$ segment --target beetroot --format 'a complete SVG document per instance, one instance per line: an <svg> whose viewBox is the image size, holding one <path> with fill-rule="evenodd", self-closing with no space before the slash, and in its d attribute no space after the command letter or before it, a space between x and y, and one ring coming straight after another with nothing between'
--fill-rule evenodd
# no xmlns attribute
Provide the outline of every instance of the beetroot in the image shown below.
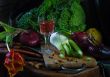
<svg viewBox="0 0 110 77"><path fill-rule="evenodd" d="M35 32L31 30L23 32L20 34L19 41L23 44L24 44L28 46L34 46L39 45L41 41L41 37L39 33L37 32Z"/></svg>

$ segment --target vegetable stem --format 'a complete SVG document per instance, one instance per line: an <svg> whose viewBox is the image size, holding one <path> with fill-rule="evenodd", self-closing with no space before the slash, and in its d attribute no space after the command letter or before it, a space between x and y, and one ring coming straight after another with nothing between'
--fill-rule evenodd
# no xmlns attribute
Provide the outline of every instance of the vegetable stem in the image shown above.
<svg viewBox="0 0 110 77"><path fill-rule="evenodd" d="M8 43L6 43L7 48L10 53L10 49Z"/></svg>

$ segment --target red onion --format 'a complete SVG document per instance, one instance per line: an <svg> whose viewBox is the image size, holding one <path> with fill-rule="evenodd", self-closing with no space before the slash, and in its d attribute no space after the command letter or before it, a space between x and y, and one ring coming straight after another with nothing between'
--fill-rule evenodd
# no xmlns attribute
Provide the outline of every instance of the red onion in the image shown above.
<svg viewBox="0 0 110 77"><path fill-rule="evenodd" d="M31 30L23 32L20 34L20 38L19 39L22 44L24 44L28 46L35 46L40 44L41 40L40 34L38 32L30 31Z"/></svg>
<svg viewBox="0 0 110 77"><path fill-rule="evenodd" d="M90 43L88 39L88 36L86 32L76 32L71 34L71 39L72 39L83 49L87 48Z"/></svg>

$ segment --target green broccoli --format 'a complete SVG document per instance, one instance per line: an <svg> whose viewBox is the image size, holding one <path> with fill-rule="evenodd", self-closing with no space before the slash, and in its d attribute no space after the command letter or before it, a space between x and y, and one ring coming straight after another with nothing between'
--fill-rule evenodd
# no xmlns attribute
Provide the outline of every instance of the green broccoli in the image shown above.
<svg viewBox="0 0 110 77"><path fill-rule="evenodd" d="M85 13L80 3L82 2L79 0L68 0L70 1L64 0L44 0L44 1L38 8L34 8L30 10L30 11L24 14L17 22L18 27L20 27L26 29L31 28L36 31L40 30L39 29L38 18L40 16L44 16L45 19L49 20L53 17L55 20L55 31L69 31L71 30L73 32L80 31L84 31L86 27L85 20Z"/></svg>

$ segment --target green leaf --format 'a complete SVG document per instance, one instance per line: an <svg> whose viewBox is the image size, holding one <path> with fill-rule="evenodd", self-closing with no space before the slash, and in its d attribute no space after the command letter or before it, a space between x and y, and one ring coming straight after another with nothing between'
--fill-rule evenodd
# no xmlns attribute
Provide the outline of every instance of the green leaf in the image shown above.
<svg viewBox="0 0 110 77"><path fill-rule="evenodd" d="M7 32L3 31L4 32L0 32L0 40L5 41L6 37L8 34Z"/></svg>
<svg viewBox="0 0 110 77"><path fill-rule="evenodd" d="M0 32L0 40L5 42L11 45L13 40L13 36L10 34L4 31L2 32Z"/></svg>
<svg viewBox="0 0 110 77"><path fill-rule="evenodd" d="M6 43L9 43L7 44L12 45L13 40L13 36L10 34L6 36Z"/></svg>
<svg viewBox="0 0 110 77"><path fill-rule="evenodd" d="M15 28L7 24L0 21L0 26L1 26L6 30L2 32L0 32L0 41L3 41L11 44L13 40L13 36L14 37L20 33L21 32L25 30L19 28Z"/></svg>
<svg viewBox="0 0 110 77"><path fill-rule="evenodd" d="M7 32L14 32L16 29L13 27L0 21L0 26L2 26L5 30Z"/></svg>

